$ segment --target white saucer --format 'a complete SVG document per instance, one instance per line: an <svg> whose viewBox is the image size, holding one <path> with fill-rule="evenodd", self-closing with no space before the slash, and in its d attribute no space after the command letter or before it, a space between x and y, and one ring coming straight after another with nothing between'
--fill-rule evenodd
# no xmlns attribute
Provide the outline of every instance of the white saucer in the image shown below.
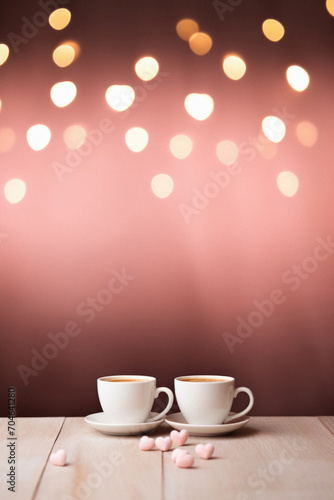
<svg viewBox="0 0 334 500"><path fill-rule="evenodd" d="M230 422L225 424L213 425L204 425L188 424L187 422L181 413L174 413L176 414L166 415L165 422L175 429L180 430L184 429L188 430L189 434L195 436L217 436L230 433L242 427L248 423L250 418L246 416L242 417ZM231 412L229 415L234 415L235 413Z"/></svg>
<svg viewBox="0 0 334 500"><path fill-rule="evenodd" d="M108 421L108 416L103 412L92 414L85 417L85 422L92 426L94 428L105 434L112 435L134 435L145 434L157 428L165 419L161 419L153 422L148 422L129 424L113 424ZM148 418L151 418L159 414L152 411Z"/></svg>

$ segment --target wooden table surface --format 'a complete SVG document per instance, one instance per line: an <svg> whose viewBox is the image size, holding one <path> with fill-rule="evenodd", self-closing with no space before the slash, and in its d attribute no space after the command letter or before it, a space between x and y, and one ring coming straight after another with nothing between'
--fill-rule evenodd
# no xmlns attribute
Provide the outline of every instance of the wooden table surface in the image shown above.
<svg viewBox="0 0 334 500"><path fill-rule="evenodd" d="M163 452L156 450L145 452L138 450L139 437L118 437L105 435L85 424L84 417L16 418L16 440L15 444L16 464L15 493L8 491L7 476L9 472L8 455L9 457L7 418L0 419L0 498L20 500L93 500L97 499L136 500L233 500L270 499L327 500L334 499L334 417L252 417L246 426L229 435L208 438L191 436L186 445L188 451L196 457L192 469L179 469L171 461L171 451ZM214 458L203 460L195 456L195 444L211 442L215 445ZM62 448L67 449L67 465L63 467L52 466L49 460L50 453ZM164 422L151 436L168 435L172 429Z"/></svg>

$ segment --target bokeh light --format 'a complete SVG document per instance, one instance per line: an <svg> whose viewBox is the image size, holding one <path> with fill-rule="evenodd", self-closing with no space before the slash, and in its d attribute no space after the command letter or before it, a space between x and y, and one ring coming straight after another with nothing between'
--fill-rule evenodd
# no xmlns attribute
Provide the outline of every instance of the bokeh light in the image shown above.
<svg viewBox="0 0 334 500"><path fill-rule="evenodd" d="M262 131L266 138L275 143L281 142L284 137L286 132L286 128L284 122L279 118L275 116L268 116L263 119L262 124Z"/></svg>
<svg viewBox="0 0 334 500"><path fill-rule="evenodd" d="M281 40L284 35L285 31L283 25L278 21L274 19L268 19L263 22L262 27L263 34L267 37L266 38L273 42L277 42L277 41Z"/></svg>
<svg viewBox="0 0 334 500"><path fill-rule="evenodd" d="M212 46L212 41L211 37L207 34L202 32L197 32L192 35L189 40L189 45L191 50L197 55L203 55L207 54L210 50Z"/></svg>
<svg viewBox="0 0 334 500"><path fill-rule="evenodd" d="M29 128L27 132L27 141L29 145L33 150L38 151L42 150L47 146L50 141L51 137L51 132L49 128L45 125L41 124L37 124Z"/></svg>
<svg viewBox="0 0 334 500"><path fill-rule="evenodd" d="M175 136L170 140L170 145L169 143L170 150L174 157L178 158L179 159L184 159L190 155L193 146L192 141L187 135L180 134Z"/></svg>
<svg viewBox="0 0 334 500"><path fill-rule="evenodd" d="M239 152L238 146L232 141L228 140L221 140L217 145L216 149L216 153L218 158L222 163L226 165L230 165L234 163L237 159Z"/></svg>
<svg viewBox="0 0 334 500"><path fill-rule="evenodd" d="M76 87L74 83L69 81L63 81L65 82L60 82L54 85L51 90L51 98L54 104L58 107L64 107L68 105L75 99L77 91Z"/></svg>
<svg viewBox="0 0 334 500"><path fill-rule="evenodd" d="M328 12L333 16L334 16L334 0L326 0L326 7Z"/></svg>
<svg viewBox="0 0 334 500"><path fill-rule="evenodd" d="M134 152L140 152L145 149L147 145L149 140L149 136L146 130L140 127L133 127L126 132L125 139L127 145L130 150Z"/></svg>
<svg viewBox="0 0 334 500"><path fill-rule="evenodd" d="M110 107L116 111L120 112L125 110L129 108L133 103L135 99L135 93L134 89L130 86L126 85L111 85L107 90L105 96L107 102Z"/></svg>
<svg viewBox="0 0 334 500"><path fill-rule="evenodd" d="M286 74L287 80L291 87L295 90L300 92L305 90L308 87L310 79L308 73L301 67L296 65L292 65L287 69Z"/></svg>
<svg viewBox="0 0 334 500"><path fill-rule="evenodd" d="M147 56L138 60L135 66L135 71L137 75L141 80L145 81L149 81L153 79L158 74L159 70L159 65L158 61L154 58L149 56Z"/></svg>
<svg viewBox="0 0 334 500"><path fill-rule="evenodd" d="M242 58L238 56L234 55L226 56L223 60L223 69L225 73L229 78L233 80L237 80L241 79L244 75L246 71L246 65Z"/></svg>
<svg viewBox="0 0 334 500"><path fill-rule="evenodd" d="M4 64L8 58L9 54L9 48L6 44L0 43L0 66Z"/></svg>
<svg viewBox="0 0 334 500"><path fill-rule="evenodd" d="M186 96L184 103L185 108L189 115L197 120L202 121L208 118L211 114L214 108L214 102L211 96L207 94L192 93Z"/></svg>
<svg viewBox="0 0 334 500"><path fill-rule="evenodd" d="M65 28L70 22L71 18L71 14L69 10L65 8L59 8L50 14L49 19L49 23L52 28L56 30L61 30Z"/></svg>
<svg viewBox="0 0 334 500"><path fill-rule="evenodd" d="M66 128L63 135L64 141L65 143L68 148L73 150L79 148L83 145L85 141L87 136L86 131L82 126L78 125L73 125Z"/></svg>
<svg viewBox="0 0 334 500"><path fill-rule="evenodd" d="M312 123L308 121L302 121L297 124L296 131L297 137L300 143L306 147L310 147L314 146L317 141L318 137L318 131L316 126Z"/></svg>
<svg viewBox="0 0 334 500"><path fill-rule="evenodd" d="M167 197L172 193L174 186L173 180L169 175L165 174L158 174L152 179L151 184L151 188L153 192L157 197L162 199Z"/></svg>
<svg viewBox="0 0 334 500"><path fill-rule="evenodd" d="M75 50L72 45L66 44L62 44L55 49L53 53L53 60L57 66L62 67L66 67L70 65L74 60L76 56L76 54Z"/></svg>
<svg viewBox="0 0 334 500"><path fill-rule="evenodd" d="M4 188L4 193L5 197L9 203L14 204L19 202L24 198L26 191L26 186L24 182L20 179L11 179L11 180L7 182Z"/></svg>
<svg viewBox="0 0 334 500"><path fill-rule="evenodd" d="M182 19L177 23L176 30L178 35L182 40L189 41L190 37L199 30L199 26L197 22L191 19Z"/></svg>
<svg viewBox="0 0 334 500"><path fill-rule="evenodd" d="M293 197L296 193L298 191L299 185L299 181L297 176L293 173L288 171L284 171L279 174L277 178L277 183L278 187L282 194L288 197Z"/></svg>
<svg viewBox="0 0 334 500"><path fill-rule="evenodd" d="M14 132L11 128L5 127L2 128L0 128L0 153L4 153L11 150L14 145L16 136Z"/></svg>
<svg viewBox="0 0 334 500"><path fill-rule="evenodd" d="M63 44L68 45L73 48L73 49L75 52L75 60L79 56L81 52L81 49L80 44L73 40L68 40L63 43Z"/></svg>

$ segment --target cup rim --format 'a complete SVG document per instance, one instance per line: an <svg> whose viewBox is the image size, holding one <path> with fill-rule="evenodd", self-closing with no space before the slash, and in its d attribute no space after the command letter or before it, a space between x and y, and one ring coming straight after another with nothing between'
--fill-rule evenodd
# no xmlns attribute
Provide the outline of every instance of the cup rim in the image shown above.
<svg viewBox="0 0 334 500"><path fill-rule="evenodd" d="M203 378L208 379L222 379L220 380L208 380L197 382L197 381L192 383L210 384L214 383L218 384L232 382L230 381L235 381L234 377L221 375L205 375L201 374L203 375L193 375L179 376L174 379L174 381L179 383L186 382L190 379L195 379L193 378L199 379Z"/></svg>
<svg viewBox="0 0 334 500"><path fill-rule="evenodd" d="M139 384L146 383L151 383L152 381L156 381L155 377L143 375L112 375L108 376L104 376L100 377L97 379L98 383L105 382L110 382L110 378L115 380L120 379L137 379L136 381L128 382L130 384L136 384L141 383Z"/></svg>

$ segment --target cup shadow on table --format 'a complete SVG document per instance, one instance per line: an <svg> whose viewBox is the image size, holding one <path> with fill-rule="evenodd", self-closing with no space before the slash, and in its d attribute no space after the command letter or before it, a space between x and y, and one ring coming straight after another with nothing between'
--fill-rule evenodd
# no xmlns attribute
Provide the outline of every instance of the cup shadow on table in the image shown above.
<svg viewBox="0 0 334 500"><path fill-rule="evenodd" d="M253 428L250 426L246 426L226 434L219 437L226 437L238 439L252 436L258 433L260 431L257 429Z"/></svg>

